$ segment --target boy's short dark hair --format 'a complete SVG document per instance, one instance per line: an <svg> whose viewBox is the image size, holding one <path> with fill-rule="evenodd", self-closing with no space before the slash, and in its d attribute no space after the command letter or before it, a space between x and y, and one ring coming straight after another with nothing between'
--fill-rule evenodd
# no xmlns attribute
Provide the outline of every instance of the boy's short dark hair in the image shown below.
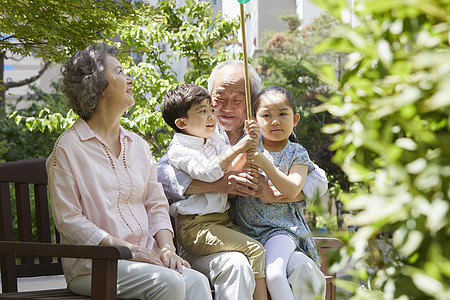
<svg viewBox="0 0 450 300"><path fill-rule="evenodd" d="M195 104L201 103L204 99L208 99L211 103L211 98L207 90L203 87L198 85L192 84L182 84L173 89L168 91L163 98L161 105L161 109L162 115L166 123L177 132L183 132L175 125L175 120L179 118L187 118L187 111Z"/></svg>

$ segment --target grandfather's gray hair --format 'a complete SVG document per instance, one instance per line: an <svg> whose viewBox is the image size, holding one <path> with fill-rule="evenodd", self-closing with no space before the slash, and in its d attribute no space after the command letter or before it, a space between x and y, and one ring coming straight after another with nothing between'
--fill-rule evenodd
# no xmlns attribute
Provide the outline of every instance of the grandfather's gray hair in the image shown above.
<svg viewBox="0 0 450 300"><path fill-rule="evenodd" d="M116 47L102 43L97 43L89 46L83 50L76 51L72 57L61 67L61 71L63 78L63 90L69 101L68 105L78 115L84 120L88 120L92 116L96 109L99 99L108 85L108 81L105 77L105 61L107 54L116 57L120 51Z"/></svg>
<svg viewBox="0 0 450 300"><path fill-rule="evenodd" d="M217 72L221 69L225 67L235 67L244 68L244 62L241 60L230 60L221 62L214 67L208 80L208 90L211 94ZM249 74L250 78L250 82L251 98L254 99L261 89L261 79L256 70L249 64L248 65Z"/></svg>

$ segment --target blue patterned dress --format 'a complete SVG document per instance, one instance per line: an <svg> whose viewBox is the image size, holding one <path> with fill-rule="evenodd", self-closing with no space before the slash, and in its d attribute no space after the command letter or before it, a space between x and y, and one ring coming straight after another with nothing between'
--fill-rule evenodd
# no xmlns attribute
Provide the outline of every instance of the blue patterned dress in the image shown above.
<svg viewBox="0 0 450 300"><path fill-rule="evenodd" d="M282 234L290 236L295 242L298 250L302 251L318 264L319 259L312 235L303 214L302 208L296 203L262 203L258 198L239 196L232 201L230 215L235 222L245 234L259 241L264 245L268 239L273 236ZM280 170L285 174L289 174L289 170L292 165L308 165L308 174L315 169L305 148L303 148L300 144L289 142L281 152L270 152L264 149L261 139L258 144L257 149L267 157ZM270 183L270 180L263 171L262 173Z"/></svg>

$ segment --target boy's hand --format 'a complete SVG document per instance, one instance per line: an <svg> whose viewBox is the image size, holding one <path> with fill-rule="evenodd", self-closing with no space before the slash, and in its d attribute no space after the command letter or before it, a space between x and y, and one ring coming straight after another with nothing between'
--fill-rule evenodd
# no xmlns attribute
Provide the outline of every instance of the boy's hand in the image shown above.
<svg viewBox="0 0 450 300"><path fill-rule="evenodd" d="M240 139L244 144L243 152L244 151L248 151L252 149L256 149L256 148L260 134L260 130L259 126L256 121L257 120L245 120L245 130L247 134L244 138Z"/></svg>
<svg viewBox="0 0 450 300"><path fill-rule="evenodd" d="M243 145L242 152L246 152L252 150L252 149L256 150L258 139L253 138L249 135L247 135L243 137L238 143L242 143Z"/></svg>

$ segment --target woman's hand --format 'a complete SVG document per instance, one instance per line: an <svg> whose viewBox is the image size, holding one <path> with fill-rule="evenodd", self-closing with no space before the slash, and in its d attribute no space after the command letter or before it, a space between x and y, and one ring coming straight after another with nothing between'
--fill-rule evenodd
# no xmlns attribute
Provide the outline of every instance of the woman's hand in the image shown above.
<svg viewBox="0 0 450 300"><path fill-rule="evenodd" d="M154 236L160 248L159 258L162 262L164 266L171 269L176 270L180 273L182 273L182 266L190 267L189 263L180 257L175 253L176 249L173 243L173 237L172 232L167 229L161 229Z"/></svg>
<svg viewBox="0 0 450 300"><path fill-rule="evenodd" d="M163 266L163 264L158 256L154 251L140 247L134 244L132 244L114 236L108 235L100 243L100 245L119 246L126 246L131 250L132 254L132 261L143 262L161 266Z"/></svg>
<svg viewBox="0 0 450 300"><path fill-rule="evenodd" d="M182 273L182 266L186 267L191 268L190 264L185 260L180 257L169 249L165 248L164 248L162 249L161 249L159 257L165 267L176 270L180 273Z"/></svg>
<svg viewBox="0 0 450 300"><path fill-rule="evenodd" d="M161 260L156 253L152 250L142 248L136 245L131 245L129 247L132 253L132 261L143 262L152 264L160 266L164 266L163 262Z"/></svg>

